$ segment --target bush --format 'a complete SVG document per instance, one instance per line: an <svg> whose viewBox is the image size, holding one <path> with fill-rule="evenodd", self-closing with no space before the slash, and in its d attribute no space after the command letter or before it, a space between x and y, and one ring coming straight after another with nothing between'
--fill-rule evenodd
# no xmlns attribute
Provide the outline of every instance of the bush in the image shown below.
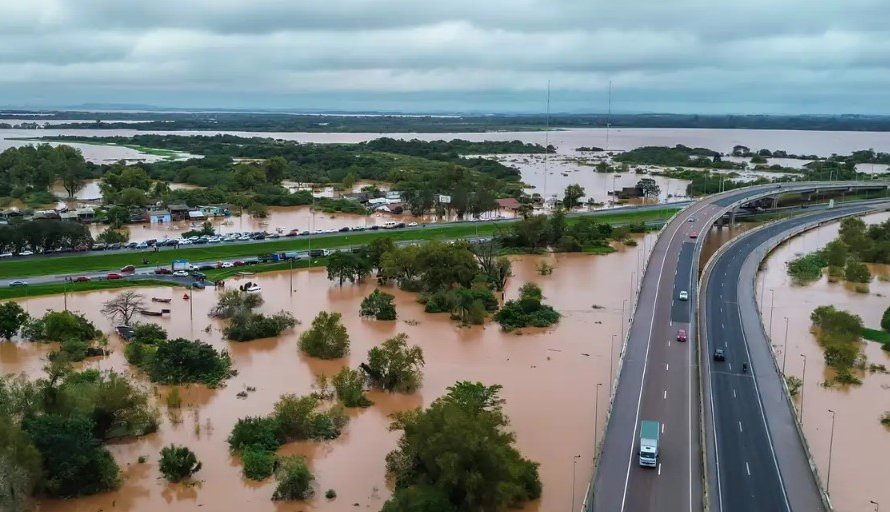
<svg viewBox="0 0 890 512"><path fill-rule="evenodd" d="M866 283L870 282L872 277L868 268L864 263L855 261L851 259L847 264L845 268L845 280L856 283Z"/></svg>
<svg viewBox="0 0 890 512"><path fill-rule="evenodd" d="M360 303L360 316L365 317L373 317L377 320L396 320L397 316L394 301L394 296L388 293L382 292L376 289Z"/></svg>
<svg viewBox="0 0 890 512"><path fill-rule="evenodd" d="M273 474L276 461L276 456L274 452L254 447L246 447L242 452L243 473L246 478L259 481L269 477Z"/></svg>
<svg viewBox="0 0 890 512"><path fill-rule="evenodd" d="M246 341L263 338L275 337L285 330L293 327L298 323L292 314L283 311L270 316L249 312L238 313L232 317L229 325L223 329L223 333L226 338L233 341Z"/></svg>
<svg viewBox="0 0 890 512"><path fill-rule="evenodd" d="M324 359L335 359L343 357L348 353L350 341L346 328L341 322L341 314L322 311L314 318L311 328L300 335L299 342L299 349L313 357Z"/></svg>
<svg viewBox="0 0 890 512"><path fill-rule="evenodd" d="M526 326L545 327L558 323L561 315L551 307L542 303L542 294L540 288L532 283L526 283L520 290L520 300L510 300L495 314L495 318L506 332Z"/></svg>
<svg viewBox="0 0 890 512"><path fill-rule="evenodd" d="M787 266L787 273L791 276L794 283L800 285L807 284L817 280L821 277L823 268L828 266L828 262L820 252L815 252L790 261Z"/></svg>
<svg viewBox="0 0 890 512"><path fill-rule="evenodd" d="M169 482L178 482L191 476L201 469L202 465L193 452L188 448L184 446L177 446L172 444L161 449L160 456L159 467L160 471Z"/></svg>
<svg viewBox="0 0 890 512"><path fill-rule="evenodd" d="M373 404L364 394L364 388L366 380L366 375L359 371L345 367L332 378L332 382L338 399L347 407L367 407Z"/></svg>
<svg viewBox="0 0 890 512"><path fill-rule="evenodd" d="M229 289L222 293L219 298L216 305L211 311L211 315L220 318L230 318L238 314L251 311L263 304L263 298L258 294L250 293L238 290Z"/></svg>
<svg viewBox="0 0 890 512"><path fill-rule="evenodd" d="M28 321L30 317L18 303L13 301L8 301L0 304L0 336L8 340L15 336Z"/></svg>
<svg viewBox="0 0 890 512"><path fill-rule="evenodd" d="M324 439L335 439L339 436L343 427L349 421L342 407L335 406L326 411L319 410L321 404L320 400L312 396L305 396L299 397L292 394L281 395L274 408L273 417L280 430L281 435L287 440Z"/></svg>
<svg viewBox="0 0 890 512"><path fill-rule="evenodd" d="M328 489L325 494L325 498L329 500L334 500L337 496L337 492L333 489Z"/></svg>
<svg viewBox="0 0 890 512"><path fill-rule="evenodd" d="M209 386L215 386L230 375L231 362L228 355L225 351L219 352L207 343L178 338L173 340L160 343L150 358L145 358L145 352L142 348L143 364L152 381L167 384L196 383L203 383ZM134 354L138 351L134 349L130 351Z"/></svg>
<svg viewBox="0 0 890 512"><path fill-rule="evenodd" d="M413 392L420 386L422 379L421 369L425 363L422 350L419 346L407 347L407 334L399 333L398 335L383 342L380 346L372 348L368 353L369 363L361 365L373 385L385 390L407 393Z"/></svg>
<svg viewBox="0 0 890 512"><path fill-rule="evenodd" d="M285 441L278 423L275 418L257 417L246 417L238 420L227 440L231 452L239 453L247 449L266 451L274 451Z"/></svg>
<svg viewBox="0 0 890 512"><path fill-rule="evenodd" d="M165 400L168 408L180 408L182 401L180 392L178 387L173 387L167 394Z"/></svg>
<svg viewBox="0 0 890 512"><path fill-rule="evenodd" d="M885 331L890 332L890 307L888 307L882 315L881 322L881 328Z"/></svg>
<svg viewBox="0 0 890 512"><path fill-rule="evenodd" d="M67 311L49 311L42 318L34 320L25 325L22 333L24 337L32 341L40 341L91 340L97 337L100 333L91 322L83 316Z"/></svg>
<svg viewBox="0 0 890 512"><path fill-rule="evenodd" d="M138 322L133 325L134 332L130 342L154 345L162 341L167 340L167 332L160 325L152 323L144 323Z"/></svg>
<svg viewBox="0 0 890 512"><path fill-rule="evenodd" d="M272 498L274 500L304 500L310 498L313 494L312 484L314 477L306 464L305 459L299 456L287 456L281 458L278 470L276 472L276 476L278 484Z"/></svg>
<svg viewBox="0 0 890 512"><path fill-rule="evenodd" d="M880 422L881 424L885 426L890 427L890 411L885 411L881 417Z"/></svg>
<svg viewBox="0 0 890 512"><path fill-rule="evenodd" d="M860 336L863 329L862 320L859 316L843 311L836 310L833 306L819 306L811 314L811 319L817 330L816 337L823 349L826 365L837 372L836 380L841 383L858 384L859 380L851 372L859 357L860 349Z"/></svg>

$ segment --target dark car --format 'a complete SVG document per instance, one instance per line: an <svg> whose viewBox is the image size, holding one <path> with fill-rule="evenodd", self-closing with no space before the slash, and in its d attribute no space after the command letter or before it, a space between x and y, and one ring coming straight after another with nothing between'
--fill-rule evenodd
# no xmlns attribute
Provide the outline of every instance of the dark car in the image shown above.
<svg viewBox="0 0 890 512"><path fill-rule="evenodd" d="M308 252L309 256L314 258L315 257L323 257L325 254L324 250L320 249L313 249Z"/></svg>
<svg viewBox="0 0 890 512"><path fill-rule="evenodd" d="M110 250L117 250L121 248L122 247L121 243L117 242L111 244L106 247Z"/></svg>
<svg viewBox="0 0 890 512"><path fill-rule="evenodd" d="M350 230L350 228L348 227L343 227L339 229L338 232L349 232Z"/></svg>
<svg viewBox="0 0 890 512"><path fill-rule="evenodd" d="M365 227L357 226L358 227L354 227L350 230L357 232L360 232L365 231Z"/></svg>
<svg viewBox="0 0 890 512"><path fill-rule="evenodd" d="M87 282L91 280L90 277L86 276L78 276L73 279L74 282Z"/></svg>
<svg viewBox="0 0 890 512"><path fill-rule="evenodd" d="M118 273L108 273L106 277L107 279L112 280L122 279L122 275Z"/></svg>
<svg viewBox="0 0 890 512"><path fill-rule="evenodd" d="M121 273L131 273L135 272L136 269L134 265L127 265L123 267L120 270Z"/></svg>
<svg viewBox="0 0 890 512"><path fill-rule="evenodd" d="M718 348L714 350L714 353L713 357L714 361L725 361L725 354L723 349Z"/></svg>
<svg viewBox="0 0 890 512"><path fill-rule="evenodd" d="M679 329L676 338L678 342L686 342L687 340L687 334L685 330L683 329Z"/></svg>
<svg viewBox="0 0 890 512"><path fill-rule="evenodd" d="M367 228L368 230L375 231L380 229L380 226L376 225L374 225Z"/></svg>
<svg viewBox="0 0 890 512"><path fill-rule="evenodd" d="M174 272L170 269L165 267L159 267L154 270L154 273L158 275L169 275L173 273Z"/></svg>

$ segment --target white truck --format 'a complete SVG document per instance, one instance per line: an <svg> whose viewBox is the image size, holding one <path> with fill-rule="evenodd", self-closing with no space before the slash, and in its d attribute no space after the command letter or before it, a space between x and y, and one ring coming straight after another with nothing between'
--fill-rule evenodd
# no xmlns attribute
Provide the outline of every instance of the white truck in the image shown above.
<svg viewBox="0 0 890 512"><path fill-rule="evenodd" d="M639 461L639 466L652 467L656 467L659 453L660 422L649 420L642 420L640 426L640 438Z"/></svg>

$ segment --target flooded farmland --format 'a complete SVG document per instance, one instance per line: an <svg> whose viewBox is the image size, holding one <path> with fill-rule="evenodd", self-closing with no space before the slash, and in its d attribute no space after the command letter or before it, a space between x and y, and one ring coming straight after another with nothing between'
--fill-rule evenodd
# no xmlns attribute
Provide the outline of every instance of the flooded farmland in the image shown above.
<svg viewBox="0 0 890 512"><path fill-rule="evenodd" d="M817 282L804 286L793 285L785 270L785 264L799 255L817 250L836 237L840 225L835 223L816 229L783 244L769 257L757 283L759 295L762 288L761 306L765 328L772 331L773 347L780 367L785 364L786 374L802 378L806 361L806 374L802 394L797 397L798 412L803 406L803 429L824 485L828 475L832 416L829 410L835 411L834 443L831 464L830 496L835 510L850 511L872 510L871 499L880 503L890 503L890 489L887 485L886 461L884 455L890 453L890 430L879 423L880 416L890 408L890 375L878 373L859 374L863 385L823 387L823 383L830 375L824 364L823 353L810 329L810 313L818 306L831 305L861 316L866 327L879 328L882 314L890 303L890 282L885 281L890 267L883 265L869 265L876 278L869 284L870 294L856 293L849 284L828 282L824 276ZM862 347L869 364L890 365L890 353L883 351L878 343L866 341ZM881 222L890 218L890 214L883 213L864 217L867 223ZM787 357L784 351L787 318Z"/></svg>
<svg viewBox="0 0 890 512"><path fill-rule="evenodd" d="M463 329L445 315L426 314L414 295L394 290L399 317L397 322L368 321L358 318L359 301L374 289L374 283L339 287L327 280L324 269L258 275L249 277L263 286L264 312L289 310L304 324L278 338L235 343L222 340L221 322L206 315L217 299L214 290L195 291L191 301L182 300L182 289L148 288L141 291L147 297L172 297L172 315L157 321L174 337L198 338L228 350L239 373L218 390L191 385L183 394L183 409L173 420L163 406L161 427L156 434L109 445L125 476L123 486L116 492L66 501L42 500L39 510L74 512L105 510L193 510L200 505L207 510L338 511L354 508L379 510L391 492L384 475L384 456L395 447L398 434L387 431L390 413L429 404L457 379L504 385L502 394L520 452L539 463L544 490L541 499L526 506L525 511L566 510L572 502L573 455L583 456L575 468L575 503L580 504L591 474L594 430L602 427L608 400L609 345L612 335L620 332L622 300L629 298L631 272L636 271L646 242L606 256L570 255L513 257L513 276L509 281L505 298L514 298L523 282L536 281L549 301L564 317L552 330L533 330L520 335L503 333L495 323ZM238 417L267 414L282 393L309 394L317 374L333 374L345 365L354 367L364 360L368 349L399 332L407 333L410 343L422 346L426 362L422 389L411 395L368 393L375 404L366 410L350 410L351 420L340 438L330 442L301 442L286 444L279 452L305 455L317 479L316 498L308 502L275 503L270 500L275 482L252 483L242 478L240 462L228 454L226 438ZM316 361L297 352L297 336L321 309L341 312L352 339L351 356L337 361ZM160 448L172 442L191 447L203 463L197 487L168 484L158 474L157 461ZM39 375L49 345L5 343L0 344L0 372ZM106 332L113 327L99 312L102 303L115 293L102 291L69 296L68 305L87 316ZM130 372L119 339L112 334L110 343L113 353L106 358L89 360L87 366ZM31 315L63 307L63 296L22 300ZM534 268L544 257L557 268L551 276L540 277ZM258 389L242 401L235 396L249 385ZM601 383L598 422L594 418L597 383ZM331 502L321 496L331 487L339 496ZM148 460L143 465L136 462L143 454Z"/></svg>

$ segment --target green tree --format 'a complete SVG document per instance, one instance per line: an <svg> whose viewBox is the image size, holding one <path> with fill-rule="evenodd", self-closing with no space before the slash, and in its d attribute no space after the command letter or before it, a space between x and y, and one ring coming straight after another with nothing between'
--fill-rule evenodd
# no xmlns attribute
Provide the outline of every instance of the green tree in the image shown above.
<svg viewBox="0 0 890 512"><path fill-rule="evenodd" d="M211 311L211 316L222 318L231 318L237 314L250 311L262 305L264 302L261 295L237 290L230 289L223 292L219 297L216 305Z"/></svg>
<svg viewBox="0 0 890 512"><path fill-rule="evenodd" d="M163 341L167 341L167 333L165 329L159 325L154 323L149 323L137 322L132 326L134 331L131 341L137 343L142 343L151 345L155 345Z"/></svg>
<svg viewBox="0 0 890 512"><path fill-rule="evenodd" d="M200 341L179 338L158 343L146 369L152 381L165 384L202 383L212 386L217 385L231 374L231 363L228 353L224 351L218 351L208 344Z"/></svg>
<svg viewBox="0 0 890 512"><path fill-rule="evenodd" d="M248 447L243 450L241 454L243 466L243 473L246 478L259 481L264 479L272 475L274 471L276 461L276 457L274 452L268 450L252 447Z"/></svg>
<svg viewBox="0 0 890 512"><path fill-rule="evenodd" d="M160 451L159 470L169 482L177 482L190 477L195 473L201 469L202 465L194 453L188 448L184 446L178 446L171 444Z"/></svg>
<svg viewBox="0 0 890 512"><path fill-rule="evenodd" d="M106 244L123 243L127 242L129 238L127 234L123 232L110 228L109 228L102 231L97 237L97 242Z"/></svg>
<svg viewBox="0 0 890 512"><path fill-rule="evenodd" d="M824 256L829 266L842 267L846 265L849 252L845 243L838 239L832 241L827 244L823 251Z"/></svg>
<svg viewBox="0 0 890 512"><path fill-rule="evenodd" d="M121 206L113 206L106 211L106 220L112 229L119 229L128 222L130 217L128 209Z"/></svg>
<svg viewBox="0 0 890 512"><path fill-rule="evenodd" d="M394 296L388 293L375 289L371 294L362 300L360 307L360 316L365 317L373 317L378 320L396 320L397 316L396 309L394 302Z"/></svg>
<svg viewBox="0 0 890 512"><path fill-rule="evenodd" d="M0 483L0 509L15 512L24 511L29 497L40 482L42 471L41 455L29 438L21 429L6 413L0 410ZM0 391L0 401L6 398Z"/></svg>
<svg viewBox="0 0 890 512"><path fill-rule="evenodd" d="M341 287L345 279L351 282L360 282L371 272L371 265L366 259L357 254L343 251L335 251L328 259L327 267L328 277L329 280L338 280Z"/></svg>
<svg viewBox="0 0 890 512"><path fill-rule="evenodd" d="M287 440L322 439L335 439L339 436L348 419L342 406L336 405L326 410L321 409L321 401L314 396L298 396L291 394L281 395L274 408L273 417L279 427L280 434Z"/></svg>
<svg viewBox="0 0 890 512"><path fill-rule="evenodd" d="M890 332L890 306L884 312L881 319L881 327L885 332Z"/></svg>
<svg viewBox="0 0 890 512"><path fill-rule="evenodd" d="M851 259L850 258L845 268L845 278L847 281L859 283L867 283L871 281L872 276L868 268L864 263Z"/></svg>
<svg viewBox="0 0 890 512"><path fill-rule="evenodd" d="M511 225L513 231L512 242L510 245L529 248L532 252L546 244L549 224L546 216L540 215L532 215L527 218L515 223Z"/></svg>
<svg viewBox="0 0 890 512"><path fill-rule="evenodd" d="M282 332L297 325L297 321L291 313L283 311L269 316L247 311L243 311L232 317L229 323L223 330L224 336L229 340L242 342L256 339L276 337Z"/></svg>
<svg viewBox="0 0 890 512"><path fill-rule="evenodd" d="M365 246L365 256L372 268L380 270L383 256L385 254L396 249L395 243L391 237L381 237L373 239L370 243Z"/></svg>
<svg viewBox="0 0 890 512"><path fill-rule="evenodd" d="M520 299L508 301L494 316L495 320L499 322L505 331L509 331L526 326L541 327L547 327L559 321L560 315L550 306L542 303L543 296L539 287L532 283L526 283L520 290Z"/></svg>
<svg viewBox="0 0 890 512"><path fill-rule="evenodd" d="M357 181L355 174L351 172L348 172L341 181L343 189L350 192Z"/></svg>
<svg viewBox="0 0 890 512"><path fill-rule="evenodd" d="M15 336L28 321L30 317L18 303L13 301L8 301L0 304L0 336L8 340Z"/></svg>
<svg viewBox="0 0 890 512"><path fill-rule="evenodd" d="M579 205L581 199L585 194L585 189L580 185L576 184L572 184L567 186L564 193L563 205L568 211Z"/></svg>
<svg viewBox="0 0 890 512"><path fill-rule="evenodd" d="M313 494L312 484L314 477L306 464L305 459L300 456L285 456L280 458L279 466L276 472L276 476L278 484L273 494L272 500L304 500L310 498Z"/></svg>
<svg viewBox="0 0 890 512"><path fill-rule="evenodd" d="M264 451L274 451L285 441L279 423L275 418L255 417L245 417L238 420L235 425L227 440L231 453L240 453L244 450L249 449Z"/></svg>
<svg viewBox="0 0 890 512"><path fill-rule="evenodd" d="M92 420L83 416L47 414L26 420L25 429L42 456L46 476L43 489L48 495L58 497L68 497L93 494L114 489L119 485L119 469L110 453L98 444L92 434L94 426Z"/></svg>
<svg viewBox="0 0 890 512"><path fill-rule="evenodd" d="M266 182L277 185L288 175L289 169L289 164L287 160L279 155L266 160L265 165Z"/></svg>
<svg viewBox="0 0 890 512"><path fill-rule="evenodd" d="M348 353L350 342L348 333L341 321L342 314L323 311L318 313L313 320L311 328L301 334L299 340L299 346L300 350L313 357L324 359L335 359L343 357Z"/></svg>
<svg viewBox="0 0 890 512"><path fill-rule="evenodd" d="M435 400L427 409L397 413L391 429L403 432L396 449L386 456L387 473L394 478L396 490L396 504L388 504L390 510L406 510L399 507L399 490L428 485L442 492L430 501L442 510L449 510L441 504L441 496L445 496L457 510L505 510L541 496L541 488L537 464L522 457L514 446L515 437L507 428L509 422L502 409L503 401L499 398L500 386L485 386L481 383L459 382L449 388L446 395Z"/></svg>
<svg viewBox="0 0 890 512"><path fill-rule="evenodd" d="M30 320L22 329L22 336L32 341L55 341L76 340L81 341L92 340L100 334L95 325L83 316L67 311L49 311L42 318Z"/></svg>
<svg viewBox="0 0 890 512"><path fill-rule="evenodd" d="M414 392L420 386L422 379L422 368L425 364L422 348L415 346L408 347L407 342L408 336L402 332L397 335L383 342L380 346L372 348L368 353L368 363L362 367L373 385L385 390L406 393Z"/></svg>
<svg viewBox="0 0 890 512"><path fill-rule="evenodd" d="M367 407L373 404L364 394L364 389L367 379L366 374L359 371L344 367L331 379L338 399L347 407Z"/></svg>
<svg viewBox="0 0 890 512"><path fill-rule="evenodd" d="M122 190L117 194L115 203L121 206L127 207L134 206L138 207L146 205L148 202L148 198L145 191L140 189L130 187L132 188L126 188Z"/></svg>
<svg viewBox="0 0 890 512"><path fill-rule="evenodd" d="M442 489L428 485L415 485L397 489L392 498L385 503L381 512L458 512L458 509L449 501L448 497Z"/></svg>
<svg viewBox="0 0 890 512"><path fill-rule="evenodd" d="M653 178L642 178L637 182L636 187L641 190L644 197L649 198L653 197L657 198L659 195L661 190Z"/></svg>
<svg viewBox="0 0 890 512"><path fill-rule="evenodd" d="M857 257L861 261L865 261L873 246L873 241L866 235L866 224L860 217L848 217L841 221L839 232L839 238L849 249L850 254Z"/></svg>
<svg viewBox="0 0 890 512"><path fill-rule="evenodd" d="M69 146L61 145L56 150L64 160L58 173L58 177L67 193L69 198L73 198L78 191L83 188L84 182L89 176L85 161L80 151Z"/></svg>

